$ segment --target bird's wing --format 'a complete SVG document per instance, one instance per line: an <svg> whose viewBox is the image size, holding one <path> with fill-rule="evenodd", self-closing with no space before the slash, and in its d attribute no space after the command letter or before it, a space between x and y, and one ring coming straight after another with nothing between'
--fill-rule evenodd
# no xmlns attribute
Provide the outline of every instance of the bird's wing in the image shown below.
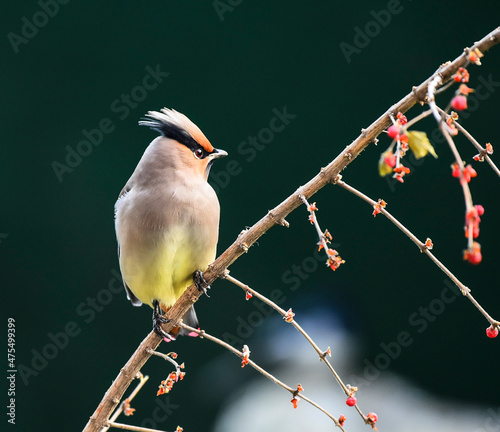
<svg viewBox="0 0 500 432"><path fill-rule="evenodd" d="M131 300L132 305L137 307L142 306L142 302L138 299L127 285L125 281L123 279L123 284L126 292L127 298L130 302ZM120 247L118 243L118 259L120 256Z"/></svg>

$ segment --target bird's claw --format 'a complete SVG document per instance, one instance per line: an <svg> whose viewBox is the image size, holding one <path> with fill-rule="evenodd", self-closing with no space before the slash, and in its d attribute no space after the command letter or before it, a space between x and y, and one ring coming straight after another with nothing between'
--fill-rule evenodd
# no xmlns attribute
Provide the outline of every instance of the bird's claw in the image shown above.
<svg viewBox="0 0 500 432"><path fill-rule="evenodd" d="M162 339L166 342L169 342L176 339L171 336L171 335L167 333L162 329L161 325L158 321L154 321L153 324L153 331Z"/></svg>
<svg viewBox="0 0 500 432"><path fill-rule="evenodd" d="M158 301L156 299L153 303L154 307L152 320L153 322L153 329L156 334L161 338L167 342L172 340L176 340L172 336L167 333L162 329L161 324L166 324L172 321L164 317L161 312L162 312Z"/></svg>
<svg viewBox="0 0 500 432"><path fill-rule="evenodd" d="M208 284L203 276L202 272L198 270L196 270L193 275L193 280L195 285L198 289L198 290L203 292L208 298L209 296L207 291L210 287L210 285Z"/></svg>

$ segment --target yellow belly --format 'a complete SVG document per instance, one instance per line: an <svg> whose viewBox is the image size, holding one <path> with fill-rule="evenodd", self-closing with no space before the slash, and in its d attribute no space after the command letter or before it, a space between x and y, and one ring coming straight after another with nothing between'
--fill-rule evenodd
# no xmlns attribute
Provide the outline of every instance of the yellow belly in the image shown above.
<svg viewBox="0 0 500 432"><path fill-rule="evenodd" d="M129 239L121 243L120 266L124 280L132 291L140 301L151 306L154 300L158 300L167 307L173 305L192 282L193 271L199 270L204 271L215 258L215 245L204 244L203 237L191 231L193 227L177 226L170 228L166 231L152 231L146 234L142 232L141 238Z"/></svg>

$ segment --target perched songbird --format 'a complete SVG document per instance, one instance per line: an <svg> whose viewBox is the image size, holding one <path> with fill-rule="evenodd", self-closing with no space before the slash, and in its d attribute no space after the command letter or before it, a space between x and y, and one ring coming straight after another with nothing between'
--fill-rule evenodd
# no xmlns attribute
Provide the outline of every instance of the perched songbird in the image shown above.
<svg viewBox="0 0 500 432"><path fill-rule="evenodd" d="M135 170L120 194L115 206L115 223L120 267L128 299L136 306L147 304L153 308L153 329L163 338L175 339L180 329L175 328L169 336L161 328L160 323L167 322L162 315L170 308L194 280L199 289L205 290L206 284L201 274L215 258L218 236L220 209L216 193L207 181L210 169L214 160L228 155L225 151L214 148L199 128L184 115L174 110L164 108L159 112L151 111L139 124L156 130L162 135L152 141L144 153ZM183 319L187 324L198 328L196 315L192 307Z"/></svg>

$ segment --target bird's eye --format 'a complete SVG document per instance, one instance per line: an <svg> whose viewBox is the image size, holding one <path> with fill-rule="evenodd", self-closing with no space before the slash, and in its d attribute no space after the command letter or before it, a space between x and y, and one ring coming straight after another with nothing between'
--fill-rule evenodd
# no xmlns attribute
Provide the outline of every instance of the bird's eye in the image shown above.
<svg viewBox="0 0 500 432"><path fill-rule="evenodd" d="M198 149L194 151L194 155L197 159L201 159L203 156L203 151L202 149Z"/></svg>

